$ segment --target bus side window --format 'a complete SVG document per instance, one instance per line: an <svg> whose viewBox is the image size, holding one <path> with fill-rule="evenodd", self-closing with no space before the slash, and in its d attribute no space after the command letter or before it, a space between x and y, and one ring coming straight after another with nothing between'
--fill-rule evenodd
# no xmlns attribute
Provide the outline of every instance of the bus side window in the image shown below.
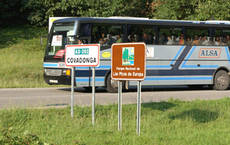
<svg viewBox="0 0 230 145"><path fill-rule="evenodd" d="M131 25L131 24L127 26L128 34L128 42L143 42L147 44L153 44L155 41L154 37L156 34L155 30L152 25L133 25L135 24Z"/></svg>
<svg viewBox="0 0 230 145"><path fill-rule="evenodd" d="M224 46L230 46L230 30L228 29L214 29L214 33L216 34L214 34L216 38L216 44Z"/></svg>
<svg viewBox="0 0 230 145"><path fill-rule="evenodd" d="M184 34L184 29L181 27L173 26L175 27L159 27L159 37L158 44L161 45L185 45L186 43L186 38Z"/></svg>
<svg viewBox="0 0 230 145"><path fill-rule="evenodd" d="M189 44L199 46L197 45L202 46L206 46L213 45L213 40L211 36L211 33L208 28L196 28L192 27L194 28L187 28L186 31L187 35L186 44Z"/></svg>
<svg viewBox="0 0 230 145"><path fill-rule="evenodd" d="M76 41L77 39L77 44L81 42L78 42L78 39L80 39L83 44L87 44L90 43L92 38L91 37L91 30L92 24L88 23L81 23L80 26L79 33L78 31L76 38L77 36Z"/></svg>
<svg viewBox="0 0 230 145"><path fill-rule="evenodd" d="M101 50L108 49L112 47L110 46L114 43L120 43L125 42L125 38L124 31L125 30L123 25L117 24L94 24L92 30L92 42L96 43L100 43L101 47Z"/></svg>

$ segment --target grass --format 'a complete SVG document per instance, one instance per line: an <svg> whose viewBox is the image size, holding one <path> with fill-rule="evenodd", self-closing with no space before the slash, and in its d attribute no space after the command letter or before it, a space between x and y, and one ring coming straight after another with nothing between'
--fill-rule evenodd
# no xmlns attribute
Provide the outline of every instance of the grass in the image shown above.
<svg viewBox="0 0 230 145"><path fill-rule="evenodd" d="M45 83L43 79L43 60L46 42L46 38L43 38L43 45L40 44L40 36L47 35L47 28L41 28L30 26L18 26L18 27L9 28L11 27L0 29L0 59L1 57L0 66L1 66L0 73L0 88L6 88L29 87L27 88L36 87L49 87Z"/></svg>
<svg viewBox="0 0 230 145"><path fill-rule="evenodd" d="M230 99L228 98L215 101L202 101L184 102L175 100L171 100L167 102L161 102L142 104L141 129L141 136L136 136L136 105L123 105L123 129L121 132L117 131L117 105L103 106L96 106L96 123L95 127L92 127L91 122L91 107L75 107L75 116L72 120L70 116L70 108L58 109L23 109L1 110L0 113L0 130L10 129L12 136L22 136L29 133L37 135L43 142L60 145L68 145L72 144L85 145L91 144L94 145L121 145L142 145L144 144L153 145L225 145L230 144L230 128L229 124L230 120ZM3 135L0 135L0 140L3 139Z"/></svg>

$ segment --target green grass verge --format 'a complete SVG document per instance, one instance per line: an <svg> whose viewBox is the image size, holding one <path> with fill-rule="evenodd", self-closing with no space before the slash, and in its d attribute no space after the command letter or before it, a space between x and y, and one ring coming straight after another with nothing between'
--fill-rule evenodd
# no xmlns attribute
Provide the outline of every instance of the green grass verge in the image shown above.
<svg viewBox="0 0 230 145"><path fill-rule="evenodd" d="M227 98L215 101L202 101L184 102L173 100L166 102L162 102L142 104L141 129L141 136L136 136L136 105L123 105L123 129L121 132L117 131L117 105L105 106L96 106L96 123L95 127L92 127L91 122L91 107L74 107L75 115L73 119L70 116L70 108L58 109L24 109L2 110L0 112L0 129L10 131L10 136L15 139L15 136L22 139L25 134L34 134L43 142L60 145L69 144L77 144L81 145L85 144L106 145L110 144L113 145L142 145L146 144L151 145L225 145L230 144L230 128L229 124L230 120L230 98ZM0 134L0 140L7 140L7 138Z"/></svg>
<svg viewBox="0 0 230 145"><path fill-rule="evenodd" d="M35 87L47 87L50 86L46 84L43 79L43 60L46 42L46 38L43 38L43 45L40 44L40 36L44 36L47 35L47 28L40 28L29 26L19 26L12 28L6 28L0 29L0 59L1 57L0 66L1 66L0 73L0 88L5 88L30 87L28 88Z"/></svg>

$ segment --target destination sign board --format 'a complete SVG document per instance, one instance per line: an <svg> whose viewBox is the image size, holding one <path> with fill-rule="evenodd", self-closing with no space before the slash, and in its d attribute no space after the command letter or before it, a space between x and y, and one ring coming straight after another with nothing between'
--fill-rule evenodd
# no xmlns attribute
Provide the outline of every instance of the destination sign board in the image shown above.
<svg viewBox="0 0 230 145"><path fill-rule="evenodd" d="M112 75L112 79L117 80L144 80L145 76L146 66L146 54L145 56L146 51L146 47L145 43L116 43L112 45L112 69L111 71Z"/></svg>
<svg viewBox="0 0 230 145"><path fill-rule="evenodd" d="M72 66L81 67L79 66L88 67L94 67L99 66L99 57L100 45L98 44L90 44L86 45L66 45L65 52L65 62L66 66Z"/></svg>

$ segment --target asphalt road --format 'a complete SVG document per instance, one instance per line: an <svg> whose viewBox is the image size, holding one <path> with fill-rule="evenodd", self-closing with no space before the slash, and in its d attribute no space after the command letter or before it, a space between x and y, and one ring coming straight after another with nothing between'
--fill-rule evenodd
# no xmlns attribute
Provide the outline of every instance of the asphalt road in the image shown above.
<svg viewBox="0 0 230 145"><path fill-rule="evenodd" d="M39 108L54 107L67 107L70 103L70 88L14 88L12 89L0 89L0 109L7 108L23 108L34 107ZM149 102L155 102L166 101L172 98L186 101L190 101L198 99L203 100L209 100L218 99L226 97L230 97L230 90L224 91L217 91L204 88L198 90L196 89L191 89L184 87L179 88L143 88L142 93L142 103ZM104 90L100 88L96 90L96 104L104 105L111 104L117 104L117 93L109 93ZM75 104L82 106L91 106L91 99L92 95L90 91L86 91L83 89L75 89L74 97L75 99ZM123 104L132 104L136 103L136 95L137 97L136 89L132 89L126 92L123 92Z"/></svg>

